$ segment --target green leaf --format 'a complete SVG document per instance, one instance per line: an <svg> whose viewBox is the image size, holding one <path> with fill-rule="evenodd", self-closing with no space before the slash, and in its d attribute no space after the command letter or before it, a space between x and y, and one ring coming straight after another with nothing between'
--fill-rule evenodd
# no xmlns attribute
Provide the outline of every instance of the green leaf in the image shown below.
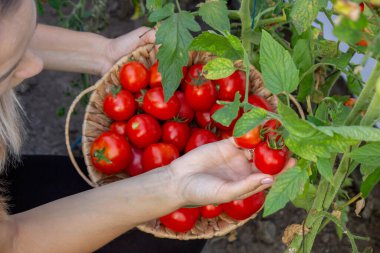
<svg viewBox="0 0 380 253"><path fill-rule="evenodd" d="M378 32L374 39L373 38L372 42L369 47L370 51L373 53L372 56L373 58L377 58L377 60L380 56L380 32Z"/></svg>
<svg viewBox="0 0 380 253"><path fill-rule="evenodd" d="M342 126L336 127L326 126L322 126L317 128L319 129L319 130L328 135L330 135L334 133L338 134L346 138L349 138L353 140L370 141L380 141L380 129L375 128L371 127L361 126Z"/></svg>
<svg viewBox="0 0 380 253"><path fill-rule="evenodd" d="M59 10L61 8L62 4L62 0L48 0L49 5L56 10Z"/></svg>
<svg viewBox="0 0 380 253"><path fill-rule="evenodd" d="M349 155L354 160L367 166L376 167L380 166L380 142L375 142L377 143L369 143L352 151Z"/></svg>
<svg viewBox="0 0 380 253"><path fill-rule="evenodd" d="M321 120L322 121L327 122L328 120L328 106L323 100L318 106L318 107L315 113L315 117Z"/></svg>
<svg viewBox="0 0 380 253"><path fill-rule="evenodd" d="M292 22L296 29L299 34L303 33L305 31L310 27L312 23L316 18L321 7L325 6L325 1L315 0L299 0L294 2L294 4L290 13L290 17Z"/></svg>
<svg viewBox="0 0 380 253"><path fill-rule="evenodd" d="M146 6L149 11L154 11L159 9L162 8L163 2L163 0L146 0Z"/></svg>
<svg viewBox="0 0 380 253"><path fill-rule="evenodd" d="M323 158L318 158L317 163L317 168L320 174L332 185L333 185L333 172L332 167L333 165L329 159Z"/></svg>
<svg viewBox="0 0 380 253"><path fill-rule="evenodd" d="M212 119L217 122L227 127L230 126L231 122L235 119L237 118L239 110L240 101L240 97L241 97L239 93L236 93L235 96L233 103L231 103L222 107L222 108L218 110L212 115Z"/></svg>
<svg viewBox="0 0 380 253"><path fill-rule="evenodd" d="M168 3L162 8L156 10L151 13L148 20L151 22L157 22L162 20L174 14L174 4L172 3Z"/></svg>
<svg viewBox="0 0 380 253"><path fill-rule="evenodd" d="M312 208L313 203L316 196L316 190L317 190L315 186L307 182L306 182L303 193L298 195L294 200L292 200L293 205L297 207L298 208L302 208L308 211Z"/></svg>
<svg viewBox="0 0 380 253"><path fill-rule="evenodd" d="M362 30L368 25L368 21L365 15L360 15L359 19L356 21L350 19L350 18L343 16L340 17L340 22L336 25L334 27L333 33L338 39L351 44L354 44L361 40L362 36Z"/></svg>
<svg viewBox="0 0 380 253"><path fill-rule="evenodd" d="M44 6L42 2L40 1L42 0L38 0L36 1L37 7L38 15L43 16L44 16L45 12L44 10Z"/></svg>
<svg viewBox="0 0 380 253"><path fill-rule="evenodd" d="M324 59L321 63L325 64L329 64L334 66L339 69L343 71L347 68L347 66L351 60L355 52L353 51L349 51L345 53L340 55L339 57L332 58L328 58Z"/></svg>
<svg viewBox="0 0 380 253"><path fill-rule="evenodd" d="M266 198L264 206L264 212L263 216L265 217L269 215L274 213L284 207L290 201L294 200L300 192L304 192L303 191L304 186L308 179L308 175L307 171L298 167L294 167L286 171L278 176L275 181Z"/></svg>
<svg viewBox="0 0 380 253"><path fill-rule="evenodd" d="M268 113L267 111L259 107L254 107L249 111L243 114L243 115L237 122L234 128L233 136L238 137L243 135L252 129L256 127L262 123L262 122L266 117Z"/></svg>
<svg viewBox="0 0 380 253"><path fill-rule="evenodd" d="M158 69L162 76L165 99L167 101L174 93L174 92L178 87L183 76L182 69L183 66L187 65L188 61L188 48L191 43L193 38L190 32L191 31L195 32L200 30L200 26L195 21L193 15L188 12L183 11L173 15L162 22L156 34L156 43L161 45L157 54L157 57L160 63Z"/></svg>
<svg viewBox="0 0 380 253"><path fill-rule="evenodd" d="M363 88L362 82L355 76L351 74L349 76L348 74L347 80L348 88L353 95L359 96Z"/></svg>
<svg viewBox="0 0 380 253"><path fill-rule="evenodd" d="M244 54L244 50L242 50L238 47L237 42L234 38L230 36L227 38L221 35L209 32L204 32L197 36L192 42L189 49L196 51L206 51L214 54L217 56L226 58L230 59L234 61L236 60L243 59ZM240 45L240 41L239 42Z"/></svg>
<svg viewBox="0 0 380 253"><path fill-rule="evenodd" d="M378 164L374 166L372 166L361 164L360 168L360 172L362 175L363 181L378 168L379 165Z"/></svg>
<svg viewBox="0 0 380 253"><path fill-rule="evenodd" d="M235 68L234 64L230 59L226 58L219 57L214 59L210 61L205 65L203 69L205 77L210 80L215 80L227 77L229 76L237 70L237 68Z"/></svg>
<svg viewBox="0 0 380 253"><path fill-rule="evenodd" d="M322 39L324 40L318 40L316 44L316 54L320 57L331 57L335 58L337 57L339 52L338 47L338 43L335 41L326 40Z"/></svg>
<svg viewBox="0 0 380 253"><path fill-rule="evenodd" d="M230 30L230 24L228 16L227 2L225 1L211 1L204 3L200 3L199 14L202 17L203 21L214 29L223 32L227 31L228 33Z"/></svg>
<svg viewBox="0 0 380 253"><path fill-rule="evenodd" d="M311 51L310 46L310 42L307 40L303 39L299 39L294 47L293 54L293 59L296 65L300 70L302 73L306 71L313 65L314 61ZM311 73L307 76L300 82L299 87L298 95L297 96L298 100L303 101L305 100L307 95L311 94L313 88L314 80L314 73Z"/></svg>
<svg viewBox="0 0 380 253"><path fill-rule="evenodd" d="M278 94L284 91L288 93L293 92L297 88L299 81L299 71L291 57L289 52L282 47L277 41L273 39L269 33L264 30L263 31L261 39L260 56L260 64L265 86L268 89L274 94Z"/></svg>
<svg viewBox="0 0 380 253"><path fill-rule="evenodd" d="M367 198L370 193L380 180L380 167L378 167L373 173L368 176L367 177L362 183L360 189L361 193L362 193L364 198Z"/></svg>
<svg viewBox="0 0 380 253"><path fill-rule="evenodd" d="M345 152L350 145L358 144L358 141L345 138L341 136L336 134L332 136L328 136L320 132L317 132L310 137L304 138L293 135L290 135L285 138L285 143L288 148L293 152L299 156L305 159L312 161L317 162L318 157L325 158L329 158L332 153L341 153Z"/></svg>

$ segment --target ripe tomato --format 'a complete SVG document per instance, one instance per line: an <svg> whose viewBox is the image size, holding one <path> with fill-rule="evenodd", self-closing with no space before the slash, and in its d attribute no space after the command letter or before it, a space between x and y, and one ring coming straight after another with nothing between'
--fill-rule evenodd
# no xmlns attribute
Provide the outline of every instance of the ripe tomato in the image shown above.
<svg viewBox="0 0 380 253"><path fill-rule="evenodd" d="M122 136L127 137L127 122L123 121L114 121L110 126L109 131L116 133Z"/></svg>
<svg viewBox="0 0 380 253"><path fill-rule="evenodd" d="M261 142L261 138L260 133L261 128L262 127L258 126L249 131L243 135L239 137L234 137L235 142L239 147L243 148L250 149L254 148L257 144Z"/></svg>
<svg viewBox="0 0 380 253"><path fill-rule="evenodd" d="M234 219L239 220L244 220L250 217L254 214L261 208L264 203L265 199L265 194L264 192L260 192L241 200L236 200L226 203L222 204L224 212L229 216Z"/></svg>
<svg viewBox="0 0 380 253"><path fill-rule="evenodd" d="M132 177L132 176L136 176L140 174L144 173L143 167L142 164L142 158L143 150L137 148L132 146L132 160L129 166L125 170L128 175Z"/></svg>
<svg viewBox="0 0 380 253"><path fill-rule="evenodd" d="M173 96L165 103L163 88L161 87L157 87L149 90L146 93L143 100L143 110L147 113L161 120L167 120L171 119L177 115L180 109L180 103L177 96Z"/></svg>
<svg viewBox="0 0 380 253"><path fill-rule="evenodd" d="M260 143L255 147L254 152L253 160L255 165L257 169L266 174L274 175L279 173L284 167L287 161L288 155L288 151L286 147L284 147L281 149L271 149L268 145L266 141Z"/></svg>
<svg viewBox="0 0 380 253"><path fill-rule="evenodd" d="M275 131L281 126L281 122L275 119L270 119L263 125L262 130L264 133L264 138L265 140L269 140L275 138L276 141L278 141L281 139L281 135Z"/></svg>
<svg viewBox="0 0 380 253"><path fill-rule="evenodd" d="M218 137L212 132L208 130L204 129L201 129L197 128L199 129L193 129L193 130L189 139L188 143L186 144L185 151L186 153L202 145L213 142L218 141Z"/></svg>
<svg viewBox="0 0 380 253"><path fill-rule="evenodd" d="M172 161L179 157L179 153L177 149L173 144L165 143L154 143L145 148L145 149L142 156L142 163L144 171L146 172L150 170L170 164Z"/></svg>
<svg viewBox="0 0 380 253"><path fill-rule="evenodd" d="M203 77L202 72L204 64L195 64L193 65L187 69L186 75L184 75L184 77L181 82L181 86L180 89L184 92L185 92L187 85Z"/></svg>
<svg viewBox="0 0 380 253"><path fill-rule="evenodd" d="M109 132L104 132L95 139L91 146L90 150L91 160L96 169L106 174L113 174L118 173L125 169L130 163L132 159L132 154L131 147L127 140L118 134L114 133L107 131Z"/></svg>
<svg viewBox="0 0 380 253"><path fill-rule="evenodd" d="M155 62L150 69L150 82L149 80L150 87L162 87L162 78L160 72L158 72L158 62Z"/></svg>
<svg viewBox="0 0 380 253"><path fill-rule="evenodd" d="M174 121L170 121L165 123L162 127L162 141L165 143L169 143L175 145L179 152L181 152L185 147L187 143L190 136L190 128L186 123L182 123Z"/></svg>
<svg viewBox="0 0 380 253"><path fill-rule="evenodd" d="M351 108L355 105L356 101L356 98L348 98L348 100L344 102L344 105Z"/></svg>
<svg viewBox="0 0 380 253"><path fill-rule="evenodd" d="M129 119L133 114L134 116L137 106L134 96L129 92L125 90L119 90L121 89L113 91L113 94L109 94L105 96L103 104L103 110L106 115L110 118L117 121L121 121Z"/></svg>
<svg viewBox="0 0 380 253"><path fill-rule="evenodd" d="M132 61L127 63L121 68L119 75L120 79L120 82L123 88L133 93L137 92L144 88L148 85L149 79L149 72L145 66L141 63L136 61Z"/></svg>
<svg viewBox="0 0 380 253"><path fill-rule="evenodd" d="M362 39L356 43L356 45L364 47L367 47L368 45L368 44L367 40L363 39Z"/></svg>
<svg viewBox="0 0 380 253"><path fill-rule="evenodd" d="M359 4L361 12L363 13L365 8L364 2L362 2Z"/></svg>
<svg viewBox="0 0 380 253"><path fill-rule="evenodd" d="M180 91L176 91L175 94L180 102L180 108L177 117L181 122L186 123L190 123L193 119L195 114L193 110L188 104L185 98L185 97L184 93Z"/></svg>
<svg viewBox="0 0 380 253"><path fill-rule="evenodd" d="M205 218L210 218L208 219L214 218L218 216L222 213L223 210L222 205L217 205L211 204L209 205L208 205L201 207L201 216Z"/></svg>
<svg viewBox="0 0 380 253"><path fill-rule="evenodd" d="M192 229L196 223L199 217L200 213L198 208L181 208L171 213L160 218L160 222L165 226L176 232L186 232Z"/></svg>
<svg viewBox="0 0 380 253"><path fill-rule="evenodd" d="M128 138L132 144L139 148L144 148L151 144L156 142L160 140L161 136L161 128L157 120L151 116L146 114L139 114L134 116L128 121L127 126L127 134Z"/></svg>
<svg viewBox="0 0 380 253"><path fill-rule="evenodd" d="M223 131L229 131L233 129L237 121L241 116L243 112L241 111L243 110L239 110L238 115L230 124L229 126L224 126L221 124L215 121L214 120L212 117L215 112L224 107L224 105L216 104L214 104L211 109L210 112L211 120L213 125L215 126L219 129Z"/></svg>
<svg viewBox="0 0 380 253"><path fill-rule="evenodd" d="M241 96L240 101L243 101L245 94L246 73L240 70L237 70L231 75L225 78L216 80L214 81L216 85L219 85L219 91L218 100L229 101L234 101L235 96L236 92L239 92Z"/></svg>
<svg viewBox="0 0 380 253"><path fill-rule="evenodd" d="M203 65L199 64L194 64L196 65L191 66L189 70L185 79L186 84L185 93L184 91L186 100L192 109L196 111L208 111L215 103L217 99L217 92L215 84L209 80L205 79L200 71L203 69Z"/></svg>
<svg viewBox="0 0 380 253"><path fill-rule="evenodd" d="M212 128L212 122L210 112L206 111L204 112L196 112L195 115L195 119L198 126L202 128L208 129Z"/></svg>
<svg viewBox="0 0 380 253"><path fill-rule="evenodd" d="M248 98L248 102L253 105L264 109L268 111L274 112L272 107L265 98L262 97L255 94L250 94Z"/></svg>

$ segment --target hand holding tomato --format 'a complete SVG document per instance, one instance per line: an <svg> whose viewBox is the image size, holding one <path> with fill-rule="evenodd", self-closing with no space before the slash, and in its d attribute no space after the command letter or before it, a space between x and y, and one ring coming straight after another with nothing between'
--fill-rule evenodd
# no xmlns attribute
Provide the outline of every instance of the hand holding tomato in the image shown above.
<svg viewBox="0 0 380 253"><path fill-rule="evenodd" d="M175 160L170 164L170 174L178 176L177 185L178 190L176 191L180 198L184 199L185 204L195 204L206 205L212 203L222 203L237 199L248 194L253 194L262 191L270 186L273 179L272 175L267 175L260 173L254 173L254 167L252 163L248 161L251 157L248 151L237 148L232 138L227 139L204 145L195 149ZM294 159L287 163L287 167L294 166Z"/></svg>

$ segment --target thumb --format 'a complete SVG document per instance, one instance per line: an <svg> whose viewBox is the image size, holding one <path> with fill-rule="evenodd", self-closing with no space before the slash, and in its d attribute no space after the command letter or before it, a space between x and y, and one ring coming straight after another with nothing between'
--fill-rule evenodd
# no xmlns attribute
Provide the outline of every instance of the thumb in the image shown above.
<svg viewBox="0 0 380 253"><path fill-rule="evenodd" d="M242 198L240 197L249 194L261 191L271 186L273 182L273 177L270 175L259 173L254 173L256 174L252 174L245 178L241 180L228 183L223 190L224 193L226 198L230 199L226 201L230 201L232 199Z"/></svg>

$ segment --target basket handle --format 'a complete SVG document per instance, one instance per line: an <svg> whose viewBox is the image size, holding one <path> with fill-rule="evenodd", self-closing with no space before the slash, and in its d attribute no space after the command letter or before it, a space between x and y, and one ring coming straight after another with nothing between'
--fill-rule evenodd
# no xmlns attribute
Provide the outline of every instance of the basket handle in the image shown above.
<svg viewBox="0 0 380 253"><path fill-rule="evenodd" d="M74 156L71 148L69 135L70 123L72 114L78 103L82 98L82 97L91 92L97 89L98 85L93 85L86 89L81 92L75 99L72 103L68 111L65 124L65 141L69 157L73 165L77 172L87 184L94 188L99 186L97 184L93 182L83 173Z"/></svg>

